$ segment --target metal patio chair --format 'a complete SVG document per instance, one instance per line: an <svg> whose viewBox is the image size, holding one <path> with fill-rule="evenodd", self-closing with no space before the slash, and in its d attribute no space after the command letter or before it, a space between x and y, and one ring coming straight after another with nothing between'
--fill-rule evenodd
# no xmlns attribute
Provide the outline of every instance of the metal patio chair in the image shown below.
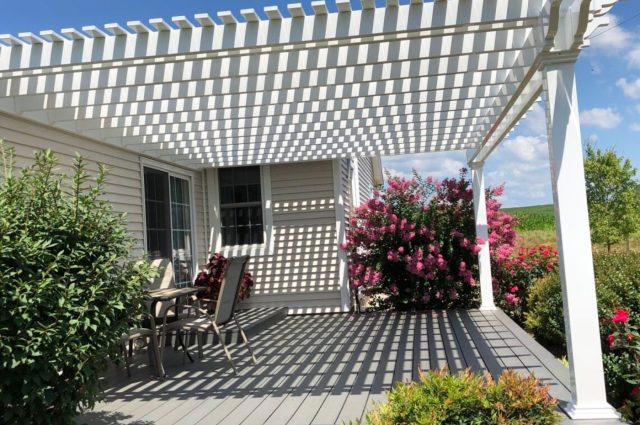
<svg viewBox="0 0 640 425"><path fill-rule="evenodd" d="M132 328L121 335L121 343L128 376L131 377L130 365L133 352L133 346L135 341L141 339L148 343L149 357L149 367L152 362L155 366L156 373L159 379L163 380L165 376L158 340L158 333L153 315L147 313L143 313L149 322L149 328L141 327Z"/></svg>
<svg viewBox="0 0 640 425"><path fill-rule="evenodd" d="M211 315L205 310L196 305L180 306L183 311L187 310L193 316L167 323L167 313L171 310L175 310L175 305L169 307L165 313L162 330L162 336L160 345L162 350L165 345L167 332L175 331L178 338L182 332L197 332L198 351L199 357L203 358L202 345L202 338L206 332L213 331L222 346L226 356L235 373L238 373L222 334L226 330L229 323L234 322L252 358L253 364L258 363L250 346L248 338L235 315L235 310L237 303L240 286L249 256L230 257L217 301L215 313ZM184 345L185 354L190 357L187 347Z"/></svg>

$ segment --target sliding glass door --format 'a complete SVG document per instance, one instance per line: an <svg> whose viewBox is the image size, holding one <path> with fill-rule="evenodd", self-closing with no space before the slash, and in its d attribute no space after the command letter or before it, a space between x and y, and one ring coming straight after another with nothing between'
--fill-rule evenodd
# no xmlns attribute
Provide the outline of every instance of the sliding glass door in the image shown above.
<svg viewBox="0 0 640 425"><path fill-rule="evenodd" d="M159 170L144 166L145 202L146 228L146 249L150 260L163 258L170 259L173 267L174 279L176 286L183 286L191 282L193 274L193 243L192 232L190 183L188 179Z"/></svg>

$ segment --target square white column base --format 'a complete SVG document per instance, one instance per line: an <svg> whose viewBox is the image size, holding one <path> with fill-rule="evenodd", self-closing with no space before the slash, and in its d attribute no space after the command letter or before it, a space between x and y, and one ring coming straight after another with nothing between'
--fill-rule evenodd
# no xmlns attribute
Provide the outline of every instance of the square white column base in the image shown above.
<svg viewBox="0 0 640 425"><path fill-rule="evenodd" d="M479 308L480 311L495 311L499 309L493 304L488 304L490 305L484 304L482 304Z"/></svg>
<svg viewBox="0 0 640 425"><path fill-rule="evenodd" d="M571 402L569 403L562 403L560 407L571 419L578 420L590 420L613 419L615 420L620 419L620 414L613 407L608 404L596 407L588 407L590 406L582 407Z"/></svg>

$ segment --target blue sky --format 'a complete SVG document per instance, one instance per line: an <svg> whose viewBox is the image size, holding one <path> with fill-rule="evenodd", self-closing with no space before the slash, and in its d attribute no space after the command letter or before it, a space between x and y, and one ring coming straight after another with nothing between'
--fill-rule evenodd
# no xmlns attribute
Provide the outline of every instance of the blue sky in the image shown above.
<svg viewBox="0 0 640 425"><path fill-rule="evenodd" d="M612 24L623 23L617 28L600 30L600 34L592 40L592 45L583 51L577 65L577 76L583 140L590 140L599 147L606 148L612 147L631 160L636 167L640 167L640 16L630 19L640 13L640 2L633 0L620 0L611 13ZM301 2L310 12L310 0L182 0L178 1L160 0L113 0L97 2L82 0L25 0L17 2L4 1L0 18L0 33L38 32L47 29L58 29L116 22L123 24L131 20L146 21L151 18L168 18L180 15L190 16L204 12L214 15L221 10L239 11L244 8L254 8L260 12L264 6ZM504 141L492 155L485 167L488 185L507 183L503 203L507 206L532 205L551 202L550 178L543 105L537 104L508 140ZM391 157L382 159L384 167L394 173L409 175L413 167L421 174L442 178L456 175L458 169L465 165L465 155L462 151L434 154ZM329 8L335 9L333 0L328 0ZM381 6L383 1L375 0Z"/></svg>

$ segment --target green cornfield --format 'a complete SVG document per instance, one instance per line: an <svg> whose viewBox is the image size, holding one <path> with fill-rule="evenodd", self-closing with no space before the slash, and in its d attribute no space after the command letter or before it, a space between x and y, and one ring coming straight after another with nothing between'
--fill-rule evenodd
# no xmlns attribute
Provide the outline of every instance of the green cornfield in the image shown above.
<svg viewBox="0 0 640 425"><path fill-rule="evenodd" d="M555 229L554 212L553 205L538 205L534 206L509 208L504 208L503 211L509 213L517 218L519 223L516 229L519 231L529 232L527 231L539 231L548 230L552 231Z"/></svg>

